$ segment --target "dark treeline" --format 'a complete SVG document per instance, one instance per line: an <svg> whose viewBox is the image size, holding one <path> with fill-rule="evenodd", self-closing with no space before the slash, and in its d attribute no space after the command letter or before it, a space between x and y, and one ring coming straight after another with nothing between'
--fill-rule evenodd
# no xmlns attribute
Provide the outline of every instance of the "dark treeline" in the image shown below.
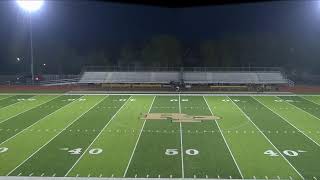
<svg viewBox="0 0 320 180"><path fill-rule="evenodd" d="M247 33L229 34L227 33L219 37L206 40L201 40L194 42L183 42L174 36L164 34L156 36L143 42L128 42L121 45L115 46L111 44L105 44L103 48L92 47L89 49L81 49L73 47L68 42L51 40L43 42L35 42L35 53L36 69L37 73L45 73L78 74L84 66L167 66L171 67L176 66L187 66L228 67L232 66L241 67L268 66L283 67L292 72L300 72L319 73L320 65L320 40L303 38L284 33L272 34L274 33ZM29 53L28 38L18 43L19 45L8 46L7 57L1 67L1 72L16 73L29 70ZM17 54L21 55L22 62L13 61Z"/></svg>

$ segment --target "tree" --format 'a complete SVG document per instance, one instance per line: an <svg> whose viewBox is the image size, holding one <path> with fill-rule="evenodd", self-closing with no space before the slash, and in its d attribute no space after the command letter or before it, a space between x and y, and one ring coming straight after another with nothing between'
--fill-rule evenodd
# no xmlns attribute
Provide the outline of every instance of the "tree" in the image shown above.
<svg viewBox="0 0 320 180"><path fill-rule="evenodd" d="M151 39L151 41L143 48L142 53L142 58L143 62L145 65L160 66L179 66L182 64L181 51L181 43L174 37L166 35L161 35Z"/></svg>
<svg viewBox="0 0 320 180"><path fill-rule="evenodd" d="M141 60L139 56L139 52L140 52L137 47L132 46L134 45L128 44L121 49L120 54L119 60L118 63L119 66L124 66L129 65L127 66L135 65L139 64L139 60L140 62Z"/></svg>
<svg viewBox="0 0 320 180"><path fill-rule="evenodd" d="M200 57L203 61L205 66L209 66L214 67L218 66L219 63L218 52L217 44L213 41L212 40L208 40L203 42L200 44Z"/></svg>

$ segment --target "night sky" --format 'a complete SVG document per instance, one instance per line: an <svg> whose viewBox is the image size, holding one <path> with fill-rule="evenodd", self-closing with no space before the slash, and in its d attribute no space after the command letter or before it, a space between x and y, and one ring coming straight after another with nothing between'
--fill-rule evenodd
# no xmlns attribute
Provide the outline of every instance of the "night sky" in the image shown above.
<svg viewBox="0 0 320 180"><path fill-rule="evenodd" d="M57 42L62 42L82 53L95 49L110 47L116 48L128 43L140 43L146 41L154 36L161 34L166 34L175 36L181 41L187 43L193 43L208 39L214 39L226 33L250 33L271 32L289 34L293 34L294 36L312 40L319 39L320 29L320 1L307 1L288 1L238 4L201 7L181 8L167 8L151 6L109 3L100 1L46 1L44 7L39 11L32 15L35 48L40 47L49 47ZM14 61L14 53L17 52L17 57L28 56L22 49L28 50L28 23L26 14L18 7L14 1L0 1L0 64L6 65L9 57ZM0 72L5 70L5 66L0 66ZM20 51L11 50L16 48L20 49ZM36 53L40 50L35 49Z"/></svg>

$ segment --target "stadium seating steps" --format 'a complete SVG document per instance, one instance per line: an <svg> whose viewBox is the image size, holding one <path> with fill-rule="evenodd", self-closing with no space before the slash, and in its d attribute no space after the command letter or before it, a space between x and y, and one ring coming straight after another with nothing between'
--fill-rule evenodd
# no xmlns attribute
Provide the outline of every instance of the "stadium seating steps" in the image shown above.
<svg viewBox="0 0 320 180"><path fill-rule="evenodd" d="M279 71L274 71L270 72L84 72L82 76L79 81L80 84L93 83L101 84L106 83L115 84L119 83L142 84L166 84L172 82L180 82L182 81L187 84L287 84L288 81L283 74Z"/></svg>

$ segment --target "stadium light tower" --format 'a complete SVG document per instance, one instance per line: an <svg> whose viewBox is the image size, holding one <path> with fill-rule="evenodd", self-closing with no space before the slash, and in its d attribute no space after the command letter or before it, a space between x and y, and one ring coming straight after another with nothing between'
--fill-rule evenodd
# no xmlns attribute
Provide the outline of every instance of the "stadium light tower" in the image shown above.
<svg viewBox="0 0 320 180"><path fill-rule="evenodd" d="M32 13L38 10L43 6L44 2L43 0L17 0L17 4L18 4L20 8L27 12L29 16L29 21L30 45L30 51L31 65L31 69L32 83L34 83L34 67L33 50L33 46L32 29Z"/></svg>

